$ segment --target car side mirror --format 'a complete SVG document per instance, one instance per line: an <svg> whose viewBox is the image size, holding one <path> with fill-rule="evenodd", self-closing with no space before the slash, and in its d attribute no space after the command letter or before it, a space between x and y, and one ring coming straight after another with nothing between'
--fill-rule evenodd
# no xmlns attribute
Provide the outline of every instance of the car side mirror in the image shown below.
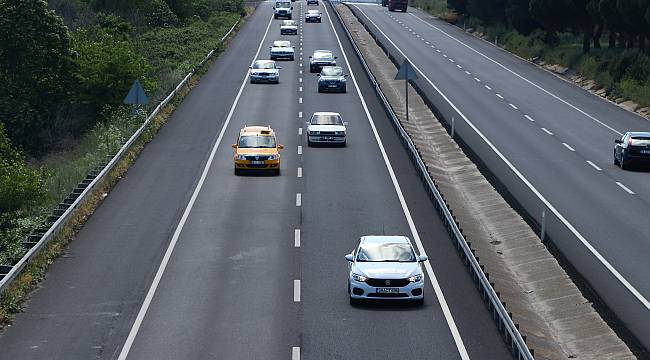
<svg viewBox="0 0 650 360"><path fill-rule="evenodd" d="M231 148L235 148L236 150L237 146L236 144L232 144L231 146L233 147Z"/></svg>
<svg viewBox="0 0 650 360"><path fill-rule="evenodd" d="M249 65L249 69L252 69L254 67L250 66Z"/></svg>
<svg viewBox="0 0 650 360"><path fill-rule="evenodd" d="M353 254L347 254L346 256L345 254L345 259L349 262L353 262L354 260Z"/></svg>
<svg viewBox="0 0 650 360"><path fill-rule="evenodd" d="M418 261L420 262L424 262L428 260L428 256L426 255L421 255L418 257Z"/></svg>
<svg viewBox="0 0 650 360"><path fill-rule="evenodd" d="M345 74L344 77L347 78L348 76L348 74Z"/></svg>
<svg viewBox="0 0 650 360"><path fill-rule="evenodd" d="M338 57L336 56L334 56L334 59L338 59Z"/></svg>
<svg viewBox="0 0 650 360"><path fill-rule="evenodd" d="M622 144L622 140L620 139L616 139L614 142L617 144Z"/></svg>
<svg viewBox="0 0 650 360"><path fill-rule="evenodd" d="M291 6L291 10L293 10L293 6Z"/></svg>
<svg viewBox="0 0 650 360"><path fill-rule="evenodd" d="M319 77L322 75L319 73L316 75Z"/></svg>
<svg viewBox="0 0 650 360"><path fill-rule="evenodd" d="M308 121L305 122L307 123L305 124L310 125L310 122Z"/></svg>
<svg viewBox="0 0 650 360"><path fill-rule="evenodd" d="M313 56L309 56L310 60L312 57Z"/></svg>
<svg viewBox="0 0 650 360"><path fill-rule="evenodd" d="M280 145L277 145L277 147L279 150L284 149L284 146L282 144L278 144Z"/></svg>
<svg viewBox="0 0 650 360"><path fill-rule="evenodd" d="M344 127L345 126L348 126L348 122L343 122Z"/></svg>
<svg viewBox="0 0 650 360"><path fill-rule="evenodd" d="M276 66L276 69L282 69L282 67L280 66Z"/></svg>

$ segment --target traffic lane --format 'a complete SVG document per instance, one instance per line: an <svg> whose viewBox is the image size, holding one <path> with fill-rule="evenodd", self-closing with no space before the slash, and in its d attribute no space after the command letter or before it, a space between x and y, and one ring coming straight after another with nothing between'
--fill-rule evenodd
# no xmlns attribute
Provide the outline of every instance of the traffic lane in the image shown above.
<svg viewBox="0 0 650 360"><path fill-rule="evenodd" d="M206 181L191 212L172 257L132 348L129 358L183 359L200 358L286 358L297 339L295 335L296 310L292 300L293 280L298 275L297 263L291 240L298 217L295 202L296 195L297 139L292 121L297 110L297 92L296 88L298 67L295 62L284 62L279 85L247 84L217 152ZM277 133L278 141L287 147L282 152L282 176L234 176L231 143L235 143L239 130L245 125L270 125ZM274 93L288 94L280 104Z"/></svg>
<svg viewBox="0 0 650 360"><path fill-rule="evenodd" d="M464 89L482 94L493 102L492 106L510 107L519 111L512 113L513 121L532 121L525 117L527 115L541 127L553 133L559 140L558 145L572 151L576 151L584 157L579 163L583 165L589 160L608 172L610 176L622 178L627 186L634 188L646 201L650 201L650 183L644 177L630 176L608 166L612 161L613 139L621 137L617 133L599 124L573 109L558 102L489 61L477 56L453 40L432 30L425 24L416 20L408 13L392 13L388 15L378 10L376 6L359 7L390 36L429 77L435 79L439 72L453 72L466 79ZM650 129L650 123L644 121L635 128ZM414 27L409 30L392 18L397 19ZM420 37L413 35L410 31L415 31ZM457 99L461 104L464 99ZM425 44L428 39L431 45Z"/></svg>
<svg viewBox="0 0 650 360"><path fill-rule="evenodd" d="M236 94L237 89L233 84L241 82L241 75L248 65L241 63L240 56L251 57L256 50L260 32L264 30L266 15L258 11L251 16L203 78L176 110L167 123L143 150L138 159L79 231L62 256L49 268L45 279L31 295L23 312L17 314L12 326L6 327L0 336L1 357L9 359L109 359L122 345L173 230L191 194L191 189L200 173L210 147L217 135L219 124ZM268 6L262 4L260 10Z"/></svg>
<svg viewBox="0 0 650 360"><path fill-rule="evenodd" d="M302 338L305 358L319 357L313 354L325 354L330 358L347 358L361 344L372 355L389 358L392 351L407 358L419 358L436 354L443 358L459 357L432 288L427 279L425 304L423 308L406 306L352 307L348 304L346 288L347 270L343 256L351 251L357 243L359 236L366 234L405 234L411 236L375 140L351 81L347 84L349 94L316 94L316 83L308 88L314 90L306 95L306 107L327 103L348 121L348 148L308 148L305 153L305 195L303 205L303 275L305 332ZM346 37L342 37L343 44L382 137L423 241L445 292L445 296L470 356L492 359L511 358L474 286L444 229L382 107L378 102ZM304 35L308 42L315 40L326 48L337 49L333 33L318 32ZM409 342L414 344L401 349L386 347L386 339L396 344ZM325 268L316 259L325 259ZM334 21L340 35L343 29ZM406 331L402 324L413 326ZM327 215L318 217L319 212Z"/></svg>
<svg viewBox="0 0 650 360"><path fill-rule="evenodd" d="M427 28L417 28L423 31L427 29L438 39L447 41L451 40L450 49L465 51L466 57L473 60L483 59L486 64L483 65L496 64L471 50L420 20L416 16L446 32L476 50L537 85L602 121L615 128L633 129L639 126L647 129L648 125L646 120L637 115L612 104L596 96L569 82L563 80L501 49L496 48L491 44L466 33L460 29L433 18L421 11L417 10L409 16L416 22L419 22ZM529 86L533 86L499 66L500 71L506 71L515 80L520 81ZM569 106L556 100L560 106Z"/></svg>
<svg viewBox="0 0 650 360"><path fill-rule="evenodd" d="M645 239L649 225L643 219L650 209L644 197L626 193L614 180L602 172L596 170L586 162L563 147L556 137L545 132L537 124L524 119L520 120L511 116L518 111L509 107L495 106L492 100L465 84L472 81L451 71L435 73L430 79L456 104L462 104L462 111L499 150L590 242L620 272L639 290L646 294L650 294L650 285L642 278L648 265L643 263L642 254L649 250L650 244L640 239ZM474 132L463 122L457 121L456 130L462 137L465 132ZM428 86L422 88L431 100L436 97L435 90ZM612 211L612 204L618 204L625 201L625 206ZM534 217L540 214L544 207L540 204L539 210L532 213ZM631 224L639 226L621 226L621 224ZM502 120L501 125L493 123ZM621 239L614 242L610 239Z"/></svg>

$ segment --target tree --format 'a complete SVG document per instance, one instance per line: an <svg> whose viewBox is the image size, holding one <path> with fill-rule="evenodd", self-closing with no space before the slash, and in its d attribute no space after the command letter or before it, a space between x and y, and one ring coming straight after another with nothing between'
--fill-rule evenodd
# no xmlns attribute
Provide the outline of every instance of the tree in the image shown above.
<svg viewBox="0 0 650 360"><path fill-rule="evenodd" d="M467 0L447 0L447 8L455 11L462 14L466 14L467 12Z"/></svg>
<svg viewBox="0 0 650 360"><path fill-rule="evenodd" d="M0 77L3 81L0 91L0 121L5 124L8 135L14 144L27 150L33 154L41 154L50 142L56 125L53 120L58 110L69 101L69 90L73 65L69 44L70 43L68 31L61 18L55 15L53 11L47 9L47 2L40 0L0 0Z"/></svg>
<svg viewBox="0 0 650 360"><path fill-rule="evenodd" d="M467 0L467 10L469 14L478 18L488 23L493 22L503 22L505 19L505 0Z"/></svg>
<svg viewBox="0 0 650 360"><path fill-rule="evenodd" d="M529 6L530 0L508 0L505 12L510 25L519 32L525 35L528 35L539 26L529 13Z"/></svg>

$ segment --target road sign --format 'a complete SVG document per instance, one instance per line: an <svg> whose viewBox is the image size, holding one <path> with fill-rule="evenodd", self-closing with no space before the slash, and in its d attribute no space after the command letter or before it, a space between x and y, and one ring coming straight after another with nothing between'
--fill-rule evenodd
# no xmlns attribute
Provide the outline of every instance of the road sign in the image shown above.
<svg viewBox="0 0 650 360"><path fill-rule="evenodd" d="M418 77L416 71L409 61L405 59L401 66L400 67L395 77L395 80L413 80L418 79Z"/></svg>
<svg viewBox="0 0 650 360"><path fill-rule="evenodd" d="M148 103L148 99L142 86L138 80L135 80L129 92L124 100L124 104L128 104L137 105L146 104Z"/></svg>
<svg viewBox="0 0 650 360"><path fill-rule="evenodd" d="M409 91L408 86L408 81L418 79L417 73L414 68L406 58L398 70L394 80L405 80L405 89L406 111L406 121L409 122L409 116L408 95Z"/></svg>

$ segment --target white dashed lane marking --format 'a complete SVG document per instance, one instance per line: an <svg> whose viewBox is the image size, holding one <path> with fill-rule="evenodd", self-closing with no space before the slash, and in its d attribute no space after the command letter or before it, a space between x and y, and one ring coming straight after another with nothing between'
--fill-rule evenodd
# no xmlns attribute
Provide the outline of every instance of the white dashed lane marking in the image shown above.
<svg viewBox="0 0 650 360"><path fill-rule="evenodd" d="M482 82L481 81L479 78L475 77L474 76L474 80L478 82Z"/></svg>
<svg viewBox="0 0 650 360"><path fill-rule="evenodd" d="M515 104L509 103L509 106L516 110L518 109L517 106L513 105Z"/></svg>
<svg viewBox="0 0 650 360"><path fill-rule="evenodd" d="M300 247L300 242L301 230L299 229L295 229L294 234L294 245L296 248Z"/></svg>
<svg viewBox="0 0 650 360"><path fill-rule="evenodd" d="M296 193L296 198L295 203L297 207L300 207L302 203L301 197L301 193Z"/></svg>
<svg viewBox="0 0 650 360"><path fill-rule="evenodd" d="M298 155L302 155L303 151L302 146L298 146L298 150L296 151L298 151Z"/></svg>
<svg viewBox="0 0 650 360"><path fill-rule="evenodd" d="M291 359L294 360L300 360L300 347L292 347L292 355Z"/></svg>
<svg viewBox="0 0 650 360"><path fill-rule="evenodd" d="M565 143L563 143L561 144L569 150L573 152L575 152L575 149L569 145Z"/></svg>
<svg viewBox="0 0 650 360"><path fill-rule="evenodd" d="M299 118L302 118L303 117L303 113L301 110L298 114Z"/></svg>
<svg viewBox="0 0 650 360"><path fill-rule="evenodd" d="M471 72L467 71L464 72L468 75L471 75Z"/></svg>
<svg viewBox="0 0 650 360"><path fill-rule="evenodd" d="M630 194L632 195L636 194L633 191L628 188L623 184L619 182L616 182L617 185L625 191Z"/></svg>
<svg viewBox="0 0 650 360"><path fill-rule="evenodd" d="M543 127L540 129L549 135L551 135L552 137L553 133L547 129Z"/></svg>
<svg viewBox="0 0 650 360"><path fill-rule="evenodd" d="M486 85L484 85L487 90L492 90L492 88L490 86Z"/></svg>
<svg viewBox="0 0 650 360"><path fill-rule="evenodd" d="M524 115L525 118L532 122L536 122L535 121L532 117L528 115Z"/></svg>
<svg viewBox="0 0 650 360"><path fill-rule="evenodd" d="M303 98L301 97L300 96L298 100L301 105L303 102Z"/></svg>
<svg viewBox="0 0 650 360"><path fill-rule="evenodd" d="M500 94L497 93L496 96L501 99L504 99L504 97Z"/></svg>
<svg viewBox="0 0 650 360"><path fill-rule="evenodd" d="M298 134L301 135L302 135L303 130L302 127L300 128L298 128Z"/></svg>
<svg viewBox="0 0 650 360"><path fill-rule="evenodd" d="M587 160L586 162L591 166L598 171L602 171L602 169L596 165L596 164L591 161Z"/></svg>
<svg viewBox="0 0 650 360"><path fill-rule="evenodd" d="M302 167L298 167L297 176L298 178L302 178L303 174L303 170Z"/></svg>
<svg viewBox="0 0 650 360"><path fill-rule="evenodd" d="M294 280L294 294L293 298L294 302L300 302L300 280Z"/></svg>

